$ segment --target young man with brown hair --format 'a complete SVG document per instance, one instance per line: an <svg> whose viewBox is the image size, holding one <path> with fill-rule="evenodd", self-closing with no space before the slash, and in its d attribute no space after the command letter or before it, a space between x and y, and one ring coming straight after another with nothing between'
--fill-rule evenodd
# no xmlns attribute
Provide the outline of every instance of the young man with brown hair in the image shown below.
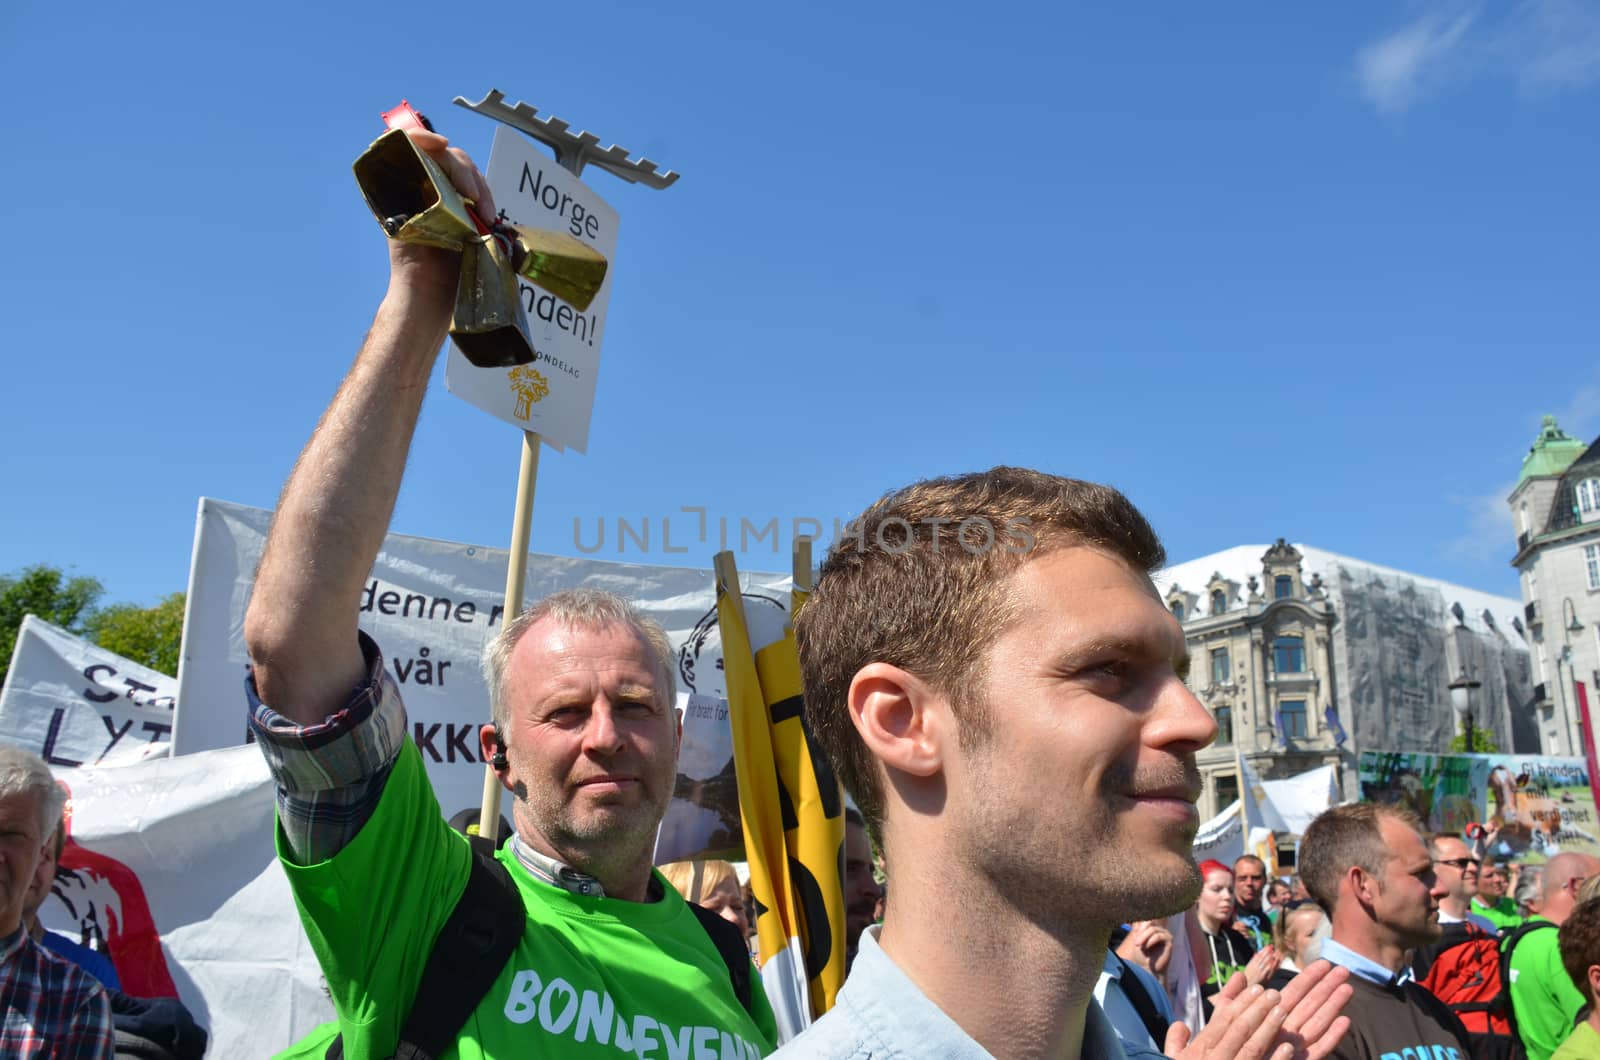
<svg viewBox="0 0 1600 1060"><path fill-rule="evenodd" d="M1200 782L1193 754L1214 739L1217 725L1184 685L1187 657L1183 633L1150 582L1165 553L1142 514L1111 488L1023 469L1005 468L914 484L873 504L831 551L797 626L809 724L882 845L891 886L884 924L863 935L852 972L833 1010L782 1052L787 1057L1119 1057L1117 1039L1091 999L1116 924L1172 914L1193 902L1199 883L1191 852ZM1345 1024L1336 1014L1348 989L1322 965L1283 994L1245 989L1242 977L1219 997L1218 1019L1192 1042L1180 1024L1165 1044L1184 1055L1263 1057L1280 1043L1286 1054L1324 1055Z"/></svg>

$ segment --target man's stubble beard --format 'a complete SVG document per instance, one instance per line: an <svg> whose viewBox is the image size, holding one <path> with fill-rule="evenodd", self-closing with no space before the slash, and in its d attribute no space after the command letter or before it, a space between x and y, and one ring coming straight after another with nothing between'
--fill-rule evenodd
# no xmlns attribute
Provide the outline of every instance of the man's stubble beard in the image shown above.
<svg viewBox="0 0 1600 1060"><path fill-rule="evenodd" d="M1166 848L1157 859L1147 850L1133 850L1119 832L1119 815L1112 813L1110 792L1125 790L1127 774L1109 770L1094 804L1088 807L1055 807L1012 800L1003 812L995 800L977 799L960 811L962 840L958 852L965 850L972 876L985 880L989 894L971 896L974 901L1001 901L1014 907L1022 917L1060 938L1110 931L1122 923L1166 917L1191 907L1200 894L1202 880L1191 854ZM1185 771L1195 768L1192 762L1185 762Z"/></svg>
<svg viewBox="0 0 1600 1060"><path fill-rule="evenodd" d="M558 851L565 851L573 861L571 867L591 875L603 875L642 857L648 858L654 848L655 838L675 788L676 762L675 758L665 772L665 779L640 777L642 799L634 806L594 807L582 816L577 813L576 799L564 802L547 790L537 796L521 783L516 784L514 815L520 833L529 827Z"/></svg>

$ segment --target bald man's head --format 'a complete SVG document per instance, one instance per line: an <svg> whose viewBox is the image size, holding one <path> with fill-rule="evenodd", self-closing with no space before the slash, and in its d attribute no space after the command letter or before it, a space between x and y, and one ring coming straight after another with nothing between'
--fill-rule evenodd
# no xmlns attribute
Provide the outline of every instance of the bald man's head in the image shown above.
<svg viewBox="0 0 1600 1060"><path fill-rule="evenodd" d="M1557 854L1545 865L1542 880L1543 908L1538 912L1547 919L1559 925L1563 923L1576 904L1577 892L1587 878L1600 873L1600 860L1586 854L1572 852Z"/></svg>

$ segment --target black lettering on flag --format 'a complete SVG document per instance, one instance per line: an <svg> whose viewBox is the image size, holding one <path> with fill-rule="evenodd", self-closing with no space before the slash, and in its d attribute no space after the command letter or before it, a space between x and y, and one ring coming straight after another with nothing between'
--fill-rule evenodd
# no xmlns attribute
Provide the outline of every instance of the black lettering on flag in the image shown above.
<svg viewBox="0 0 1600 1060"><path fill-rule="evenodd" d="M808 978L814 978L820 975L831 957L833 940L823 893L816 879L802 861L791 857L788 862L792 881L799 901L806 936L804 958Z"/></svg>
<svg viewBox="0 0 1600 1060"><path fill-rule="evenodd" d="M475 731L472 725L450 723L446 727L446 753L448 761L456 762L458 751L462 760L468 762L477 762L477 758L466 741L468 734Z"/></svg>
<svg viewBox="0 0 1600 1060"><path fill-rule="evenodd" d="M107 675L115 676L116 670L107 664L92 664L83 670L83 676L94 683L100 683L100 678L96 676L97 672L102 672ZM110 692L99 692L87 688L82 692L85 698L95 702L109 702L118 698L117 694Z"/></svg>
<svg viewBox="0 0 1600 1060"><path fill-rule="evenodd" d="M771 705L771 720L775 729L779 722L793 718L799 721L817 784L825 815L830 820L840 816L843 810L840 795L840 787L828 758L818 746L804 716L802 696L793 696ZM785 816L785 829L793 827Z"/></svg>
<svg viewBox="0 0 1600 1060"><path fill-rule="evenodd" d="M441 724L435 723L425 728L425 723L419 721L414 723L413 739L419 750L425 752L435 763L443 761L437 749L433 744L433 740L438 734L441 728Z"/></svg>
<svg viewBox="0 0 1600 1060"><path fill-rule="evenodd" d="M48 764L70 768L75 768L81 766L81 762L63 757L54 754L55 745L59 737L65 713L65 708L57 708L53 712L46 735L42 756Z"/></svg>

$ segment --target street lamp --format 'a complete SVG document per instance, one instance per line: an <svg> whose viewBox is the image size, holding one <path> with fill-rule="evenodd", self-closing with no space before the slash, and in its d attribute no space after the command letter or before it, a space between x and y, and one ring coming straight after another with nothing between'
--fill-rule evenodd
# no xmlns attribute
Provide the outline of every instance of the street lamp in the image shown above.
<svg viewBox="0 0 1600 1060"><path fill-rule="evenodd" d="M1563 627L1563 650L1558 658L1557 671L1557 680L1561 687L1562 701L1566 715L1570 741L1573 713L1568 698L1572 693L1567 684L1561 681L1560 662L1565 662L1572 680L1572 684L1576 684L1575 670L1572 660L1571 639L1586 628L1576 615L1576 609L1570 597L1564 597L1562 615L1566 623ZM1589 734L1583 731L1582 719L1578 718L1579 736L1583 742L1582 746L1586 747ZM1573 749L1570 753L1579 754L1586 753L1580 748Z"/></svg>
<svg viewBox="0 0 1600 1060"><path fill-rule="evenodd" d="M1457 715L1464 715L1465 725L1466 753L1475 753L1475 736L1474 717L1472 711L1472 693L1481 687L1481 682L1469 676L1464 665L1457 676L1448 686L1452 706Z"/></svg>

